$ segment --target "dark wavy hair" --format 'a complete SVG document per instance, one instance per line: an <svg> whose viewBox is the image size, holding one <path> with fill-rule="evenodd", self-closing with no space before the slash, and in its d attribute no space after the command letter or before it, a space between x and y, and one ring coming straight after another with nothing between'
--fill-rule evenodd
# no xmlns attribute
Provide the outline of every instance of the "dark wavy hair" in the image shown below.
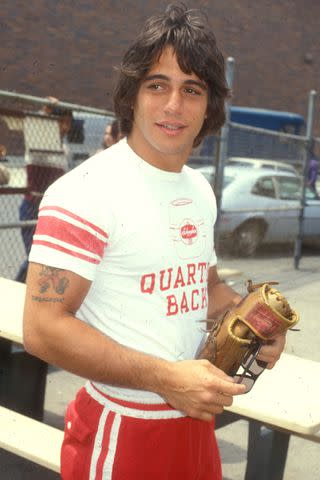
<svg viewBox="0 0 320 480"><path fill-rule="evenodd" d="M225 99L230 95L225 76L225 65L224 58L217 46L215 36L205 15L196 9L189 9L182 3L169 5L163 14L153 16L148 19L136 40L126 52L120 65L118 82L114 94L114 111L120 122L120 128L124 135L130 134L133 122L133 107L141 82L154 63L158 61L164 49L169 46L173 48L179 65L182 71L187 74L194 73L208 85L208 101L207 114L202 127L194 142L194 147L200 144L204 137L208 134L216 132L225 123Z"/></svg>

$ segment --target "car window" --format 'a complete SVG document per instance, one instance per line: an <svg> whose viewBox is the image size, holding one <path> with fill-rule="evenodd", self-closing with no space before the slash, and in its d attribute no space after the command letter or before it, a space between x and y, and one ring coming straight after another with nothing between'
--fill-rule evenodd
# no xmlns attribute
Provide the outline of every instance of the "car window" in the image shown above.
<svg viewBox="0 0 320 480"><path fill-rule="evenodd" d="M279 197L280 199L289 200L298 200L301 198L302 190L302 186L300 180L296 178L282 177L278 177L277 179L279 187Z"/></svg>
<svg viewBox="0 0 320 480"><path fill-rule="evenodd" d="M247 167L248 165L248 163L241 161L237 161L233 160L229 162L229 165L236 166L243 166Z"/></svg>
<svg viewBox="0 0 320 480"><path fill-rule="evenodd" d="M275 190L273 181L271 177L265 177L257 180L255 184L252 189L252 193L257 195L262 196L273 198L275 198Z"/></svg>
<svg viewBox="0 0 320 480"><path fill-rule="evenodd" d="M276 169L276 166L271 164L270 165L268 164L261 164L261 168L266 169L271 169L269 168L273 169Z"/></svg>
<svg viewBox="0 0 320 480"><path fill-rule="evenodd" d="M209 171L205 170L199 169L200 171L206 179L211 185L214 185L215 174ZM231 183L232 183L235 178L235 176L231 175L224 175L223 182L223 188L224 188Z"/></svg>

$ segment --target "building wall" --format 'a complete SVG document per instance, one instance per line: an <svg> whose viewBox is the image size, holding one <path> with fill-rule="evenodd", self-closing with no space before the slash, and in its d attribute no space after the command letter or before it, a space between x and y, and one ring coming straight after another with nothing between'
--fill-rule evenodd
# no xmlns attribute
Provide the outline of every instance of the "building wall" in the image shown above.
<svg viewBox="0 0 320 480"><path fill-rule="evenodd" d="M66 101L103 108L112 109L112 93L116 75L115 67L119 64L121 56L137 33L144 19L150 15L163 9L169 2L163 1L123 0L119 2L112 0L28 0L2 0L0 23L0 88L40 96L52 95ZM199 1L197 5L205 10L215 31L219 44L225 55L235 57L234 99L233 104L291 111L306 115L309 89L319 90L320 60L318 55L320 2L312 0L283 0L279 2L268 0L227 0ZM319 119L317 114L317 135L320 135ZM189 2L190 6L194 7L194 2ZM317 99L317 112L320 107Z"/></svg>

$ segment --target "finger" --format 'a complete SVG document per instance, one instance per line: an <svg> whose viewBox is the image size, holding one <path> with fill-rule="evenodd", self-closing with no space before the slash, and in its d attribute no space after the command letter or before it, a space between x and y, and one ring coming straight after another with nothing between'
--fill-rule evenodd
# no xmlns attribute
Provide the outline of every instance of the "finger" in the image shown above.
<svg viewBox="0 0 320 480"><path fill-rule="evenodd" d="M230 380L223 380L225 379L215 377L214 386L214 390L217 392L221 393L221 394L230 396L239 395L245 393L246 389L245 385L241 384L235 383L234 379L231 378L231 382Z"/></svg>
<svg viewBox="0 0 320 480"><path fill-rule="evenodd" d="M276 362L280 357L281 353L278 348L274 348L271 346L264 346L259 353L257 357L258 360L268 363L272 362Z"/></svg>
<svg viewBox="0 0 320 480"><path fill-rule="evenodd" d="M210 369L215 376L229 382L234 383L234 381L233 377L232 377L225 373L225 372L209 362L210 365Z"/></svg>
<svg viewBox="0 0 320 480"><path fill-rule="evenodd" d="M269 370L270 370L274 367L277 362L275 361L267 363L266 367L265 368Z"/></svg>
<svg viewBox="0 0 320 480"><path fill-rule="evenodd" d="M207 422L212 422L215 414L216 413L212 414L214 413L203 411L205 412L201 412L197 417L194 417ZM218 412L221 413L223 412Z"/></svg>
<svg viewBox="0 0 320 480"><path fill-rule="evenodd" d="M210 407L210 409L208 406L208 410L204 410L200 413L201 419L207 419L207 421L213 420L211 419L213 419L215 415L223 413L224 409L223 406L215 405L215 404ZM210 417L210 420L209 419Z"/></svg>
<svg viewBox="0 0 320 480"><path fill-rule="evenodd" d="M225 395L221 393L216 393L214 399L214 405L216 405L220 407L229 407L232 405L233 401L233 397L229 395Z"/></svg>

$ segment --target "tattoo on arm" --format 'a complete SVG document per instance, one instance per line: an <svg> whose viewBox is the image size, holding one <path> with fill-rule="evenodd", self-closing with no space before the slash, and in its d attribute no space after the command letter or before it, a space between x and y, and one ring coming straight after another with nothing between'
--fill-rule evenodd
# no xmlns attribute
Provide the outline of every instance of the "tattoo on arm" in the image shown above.
<svg viewBox="0 0 320 480"><path fill-rule="evenodd" d="M35 301L42 303L40 302L62 303L64 299L65 298L50 298L38 296L32 295L32 300Z"/></svg>
<svg viewBox="0 0 320 480"><path fill-rule="evenodd" d="M39 274L39 278L38 282L39 288L39 293L45 293L51 288L49 287L53 288L54 292L62 296L69 285L69 281L64 274L64 270L57 268L47 266L43 266ZM54 301L59 301L59 299L51 299ZM45 301L51 301L49 299Z"/></svg>

